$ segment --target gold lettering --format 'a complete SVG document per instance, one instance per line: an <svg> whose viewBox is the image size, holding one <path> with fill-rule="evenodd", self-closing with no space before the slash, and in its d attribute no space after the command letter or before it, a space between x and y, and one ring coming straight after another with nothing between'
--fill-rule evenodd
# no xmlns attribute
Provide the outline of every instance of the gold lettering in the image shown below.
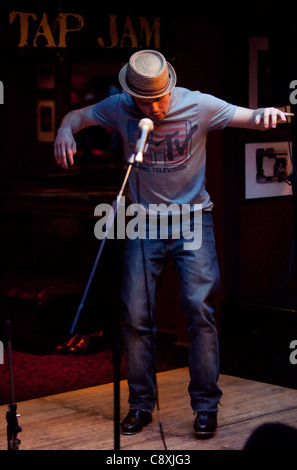
<svg viewBox="0 0 297 470"><path fill-rule="evenodd" d="M140 28L140 37L137 38L130 15L126 15L122 36L119 36L117 20L117 15L109 15L109 31L110 39L103 39L103 37L98 37L97 41L99 45L104 48L111 49L117 47L129 47L133 49L144 47L160 48L160 18L155 16L151 27L147 18L139 16ZM33 41L33 46L36 47L40 44L39 37L43 37L47 47L67 47L66 40L67 33L71 32L80 31L85 25L83 16L75 13L59 13L60 27L58 44L56 44L51 28L48 22L48 18L46 12L44 12ZM18 16L20 19L20 39L18 47L28 46L29 24L29 17L37 22L37 15L33 13L18 11L11 11L8 17L11 25ZM76 22L74 27L69 27L69 19L71 25L71 20Z"/></svg>
<svg viewBox="0 0 297 470"><path fill-rule="evenodd" d="M47 17L46 13L43 13L43 15L36 34L33 42L33 46L36 47L37 45L37 38L40 36L44 36L47 42L46 47L56 47L55 41L48 23Z"/></svg>
<svg viewBox="0 0 297 470"><path fill-rule="evenodd" d="M58 46L61 47L67 47L66 42L66 34L69 32L74 31L78 31L82 29L84 25L84 20L82 16L80 14L68 13L62 14L64 13L60 13L59 15L60 19L60 27L59 42ZM67 28L67 19L70 15L77 19L77 27L73 29L71 29Z"/></svg>
<svg viewBox="0 0 297 470"><path fill-rule="evenodd" d="M28 46L28 41L27 43L28 35L29 17L32 17L35 21L37 20L37 16L35 13L31 13L15 11L11 11L9 15L9 20L11 25L13 23L17 15L20 17L20 41L17 47L21 47Z"/></svg>
<svg viewBox="0 0 297 470"><path fill-rule="evenodd" d="M132 23L131 19L127 14L126 18L126 22L124 28L124 32L121 40L120 47L123 47L124 43L125 38L129 38L131 42L131 48L138 48L138 44L137 39Z"/></svg>
<svg viewBox="0 0 297 470"><path fill-rule="evenodd" d="M151 46L157 49L160 48L160 18L158 17L154 18L152 29L151 30L147 19L147 18L143 17L139 17L140 21L141 31L141 38L145 40L145 47L149 47L154 32L154 44L155 45Z"/></svg>
<svg viewBox="0 0 297 470"><path fill-rule="evenodd" d="M116 22L117 16L115 15L109 15L109 26L111 42L109 46L106 45L101 37L98 38L98 44L103 47L108 48L113 48L117 46L118 42L118 37L117 26Z"/></svg>

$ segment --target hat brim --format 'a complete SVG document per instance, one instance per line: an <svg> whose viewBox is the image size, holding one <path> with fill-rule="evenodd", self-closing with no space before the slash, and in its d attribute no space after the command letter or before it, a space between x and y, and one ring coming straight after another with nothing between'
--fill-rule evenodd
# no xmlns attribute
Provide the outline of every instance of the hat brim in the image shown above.
<svg viewBox="0 0 297 470"><path fill-rule="evenodd" d="M159 98L171 92L174 87L175 87L176 83L176 73L174 69L171 64L167 62L169 74L169 79L168 84L165 91L163 89L162 93L153 93L155 94L149 93L148 94L142 93L137 93L130 88L126 80L126 76L127 72L128 64L123 66L119 73L119 80L120 84L124 91L133 96L137 98L141 98L154 99Z"/></svg>

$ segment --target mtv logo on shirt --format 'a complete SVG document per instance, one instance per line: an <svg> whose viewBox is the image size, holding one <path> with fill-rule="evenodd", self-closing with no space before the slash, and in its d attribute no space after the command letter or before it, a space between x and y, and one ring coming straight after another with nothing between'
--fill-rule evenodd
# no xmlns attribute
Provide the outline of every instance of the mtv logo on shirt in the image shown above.
<svg viewBox="0 0 297 470"><path fill-rule="evenodd" d="M149 134L147 142L148 146L147 150L144 155L143 164L146 165L182 165L188 160L191 155L192 137L197 130L199 125L192 126L191 122L187 120L183 121L173 121L162 124L159 128L155 128L153 132ZM128 123L128 131L129 143L133 152L135 152L135 147L140 135L137 121L129 120Z"/></svg>

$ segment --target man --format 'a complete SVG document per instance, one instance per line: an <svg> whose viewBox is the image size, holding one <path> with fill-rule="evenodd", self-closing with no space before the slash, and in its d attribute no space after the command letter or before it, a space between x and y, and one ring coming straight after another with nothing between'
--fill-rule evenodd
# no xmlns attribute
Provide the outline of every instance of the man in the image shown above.
<svg viewBox="0 0 297 470"><path fill-rule="evenodd" d="M151 118L155 128L148 138L148 147L139 166L132 169L129 180L131 201L142 204L148 214L152 204L179 207L186 204L191 206L191 224L195 219L197 207L202 207L202 245L194 249L188 249L182 237L131 239L127 238L125 248L125 269L122 294L125 310L124 341L127 360L130 411L120 425L123 434L135 434L151 421L156 399L154 376L152 337L155 331L154 319L156 286L166 261L170 256L174 261L180 276L182 303L186 317L190 339L189 356L190 383L188 389L195 418L194 429L197 438L213 436L216 430L218 404L222 394L217 384L219 372L219 351L214 312L211 303L219 287L219 274L213 230L211 199L205 188L206 140L209 131L227 126L255 129L276 128L278 118L285 121L288 114L274 108L254 110L234 106L212 96L198 92L176 87L176 74L173 68L158 51L144 50L135 53L119 73L119 80L124 92L108 98L94 105L70 112L64 118L58 131L54 147L56 160L64 169L73 164L76 145L73 135L88 126L98 125L117 130L123 139L125 157L129 159L134 152L139 137L138 122L145 117ZM174 231L171 225L168 232Z"/></svg>

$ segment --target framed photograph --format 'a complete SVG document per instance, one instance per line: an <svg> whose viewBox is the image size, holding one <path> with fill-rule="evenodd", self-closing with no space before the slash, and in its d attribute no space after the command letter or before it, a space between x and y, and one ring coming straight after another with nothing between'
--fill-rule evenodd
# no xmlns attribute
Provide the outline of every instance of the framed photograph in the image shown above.
<svg viewBox="0 0 297 470"><path fill-rule="evenodd" d="M55 138L55 102L52 100L39 100L37 103L37 137L38 141L43 142L53 142Z"/></svg>
<svg viewBox="0 0 297 470"><path fill-rule="evenodd" d="M292 166L289 148L290 143L286 142L259 142L257 143L249 143L245 145L245 195L246 199L261 198L292 195L292 187L286 181L288 177L292 172Z"/></svg>

